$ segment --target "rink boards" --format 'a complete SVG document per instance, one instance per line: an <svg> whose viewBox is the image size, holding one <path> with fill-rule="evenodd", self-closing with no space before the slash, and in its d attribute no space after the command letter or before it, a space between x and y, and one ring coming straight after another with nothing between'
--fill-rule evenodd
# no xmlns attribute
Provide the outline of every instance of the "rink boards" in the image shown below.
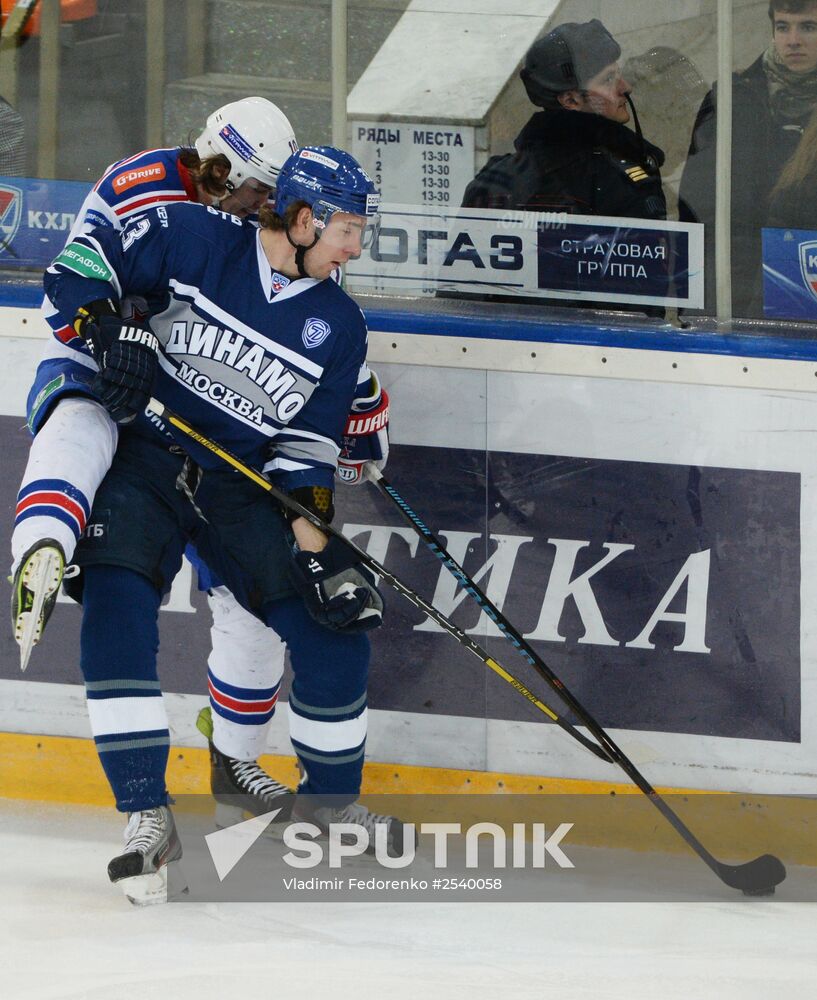
<svg viewBox="0 0 817 1000"><path fill-rule="evenodd" d="M370 313L371 357L392 397L390 479L553 669L656 785L785 793L812 792L817 763L813 700L817 653L810 623L815 594L815 403L809 345L734 341L596 330L568 339L565 330L530 324L498 330L477 320L419 317ZM610 781L610 769L583 751L502 681L397 595L389 592L385 627L373 637L369 759L412 770L416 781L447 781L446 772L484 772L486 781L509 775ZM407 583L437 605L544 701L563 711L543 682L501 637L384 499L368 487L339 489L338 524ZM88 738L78 663L79 608L61 602L25 676L20 675L12 636L0 644L0 732ZM209 615L186 568L177 579L162 617L161 671L176 747L202 747L194 722L204 698ZM7 552L14 500L29 441L21 425L25 393L41 347L36 312L5 309L2 360L3 543ZM289 756L286 725L281 712L272 727L270 752Z"/></svg>

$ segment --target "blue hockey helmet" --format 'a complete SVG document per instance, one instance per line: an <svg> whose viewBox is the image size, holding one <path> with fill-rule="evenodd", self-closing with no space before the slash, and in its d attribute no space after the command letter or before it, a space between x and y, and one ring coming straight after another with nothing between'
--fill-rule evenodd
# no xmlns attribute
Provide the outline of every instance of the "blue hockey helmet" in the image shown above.
<svg viewBox="0 0 817 1000"><path fill-rule="evenodd" d="M334 213L343 212L367 218L365 247L370 243L377 225L380 195L373 182L353 156L342 150L327 146L306 146L289 156L281 169L276 186L275 211L282 218L291 204L302 200L311 207L317 234L325 229Z"/></svg>

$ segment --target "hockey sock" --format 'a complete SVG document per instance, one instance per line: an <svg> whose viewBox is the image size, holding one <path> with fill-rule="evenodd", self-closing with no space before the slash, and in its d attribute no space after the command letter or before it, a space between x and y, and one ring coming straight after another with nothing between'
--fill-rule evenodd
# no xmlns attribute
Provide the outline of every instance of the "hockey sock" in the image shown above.
<svg viewBox="0 0 817 1000"><path fill-rule="evenodd" d="M274 713L284 669L285 645L273 630L240 606L226 588L218 587L207 598L213 617L211 632L212 649L208 659L208 685L213 724L213 743L219 751L234 759L245 761L256 760L266 749L269 724Z"/></svg>
<svg viewBox="0 0 817 1000"><path fill-rule="evenodd" d="M68 563L71 559L78 539L85 528L95 493L111 463L117 440L116 427L99 404L87 398L68 398L60 401L33 441L18 497L12 543L13 568L34 543L44 538L54 538L62 547Z"/></svg>
<svg viewBox="0 0 817 1000"><path fill-rule="evenodd" d="M350 801L359 795L363 767L367 724L367 683L369 659L369 642L364 633L348 634L323 628L313 620L300 599L292 598L267 605L264 619L288 642L294 677L288 705L288 715L291 741L306 776L299 787L302 792L347 797Z"/></svg>
<svg viewBox="0 0 817 1000"><path fill-rule="evenodd" d="M84 569L83 616L81 635L81 665L85 681L90 723L100 760L116 799L117 810L132 812L167 804L165 773L169 750L169 728L156 668L158 645L158 613L160 594L143 575L127 569L110 566L93 566Z"/></svg>

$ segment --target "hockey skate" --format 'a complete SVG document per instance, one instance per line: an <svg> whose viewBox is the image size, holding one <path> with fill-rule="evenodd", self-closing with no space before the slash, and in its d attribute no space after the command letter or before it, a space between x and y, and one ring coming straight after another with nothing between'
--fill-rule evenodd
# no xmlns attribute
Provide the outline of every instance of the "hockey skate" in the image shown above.
<svg viewBox="0 0 817 1000"><path fill-rule="evenodd" d="M414 824L405 822L396 817L372 812L360 802L353 802L344 806L334 807L326 803L329 797L298 794L292 809L292 822L310 822L319 827L324 835L328 835L330 824L346 823L361 826L368 832L369 844L366 850L366 854L375 854L377 828L385 829L387 852L390 857L403 857L406 846L416 849L418 841Z"/></svg>
<svg viewBox="0 0 817 1000"><path fill-rule="evenodd" d="M177 864L182 855L182 847L170 809L164 805L152 809L131 813L125 831L125 851L110 861L107 872L112 883L120 884L128 900L137 907L163 903L188 891L186 883Z"/></svg>
<svg viewBox="0 0 817 1000"><path fill-rule="evenodd" d="M41 638L47 622L54 608L65 568L65 556L61 545L51 538L38 541L23 556L13 577L11 615L15 638L20 647L20 668L25 671L33 648Z"/></svg>
<svg viewBox="0 0 817 1000"><path fill-rule="evenodd" d="M284 822L290 818L295 791L273 779L255 760L244 761L229 757L217 749L212 740L213 732L211 710L205 707L199 714L196 727L208 738L211 768L210 773L211 791L216 803L215 823L221 830L250 818L280 809L274 823Z"/></svg>

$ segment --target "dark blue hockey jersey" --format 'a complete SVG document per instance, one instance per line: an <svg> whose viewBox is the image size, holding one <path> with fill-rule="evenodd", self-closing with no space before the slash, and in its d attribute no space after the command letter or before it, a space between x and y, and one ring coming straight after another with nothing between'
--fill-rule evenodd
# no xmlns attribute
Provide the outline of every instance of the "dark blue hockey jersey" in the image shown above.
<svg viewBox="0 0 817 1000"><path fill-rule="evenodd" d="M367 333L362 311L333 280L300 279L289 282L272 271L261 245L259 229L230 215L197 205L180 204L160 208L132 219L120 234L106 227L74 238L44 275L46 295L68 324L79 307L98 299L140 296L150 304L150 325L163 347L154 395L198 429L249 464L264 467L282 488L290 490L305 483L331 487L343 429L365 361ZM220 459L186 439L181 443L204 468L220 466ZM169 431L160 421L140 415L136 430L162 436Z"/></svg>
<svg viewBox="0 0 817 1000"><path fill-rule="evenodd" d="M144 151L109 166L85 199L79 211L68 241L99 226L109 226L120 231L133 215L142 214L152 208L177 202L196 201L197 195L195 185L188 171L179 161L180 149L163 148ZM59 346L50 345L46 357L70 357L70 353L59 349L76 338L72 327L62 323L58 314L48 308L46 303L45 315Z"/></svg>

